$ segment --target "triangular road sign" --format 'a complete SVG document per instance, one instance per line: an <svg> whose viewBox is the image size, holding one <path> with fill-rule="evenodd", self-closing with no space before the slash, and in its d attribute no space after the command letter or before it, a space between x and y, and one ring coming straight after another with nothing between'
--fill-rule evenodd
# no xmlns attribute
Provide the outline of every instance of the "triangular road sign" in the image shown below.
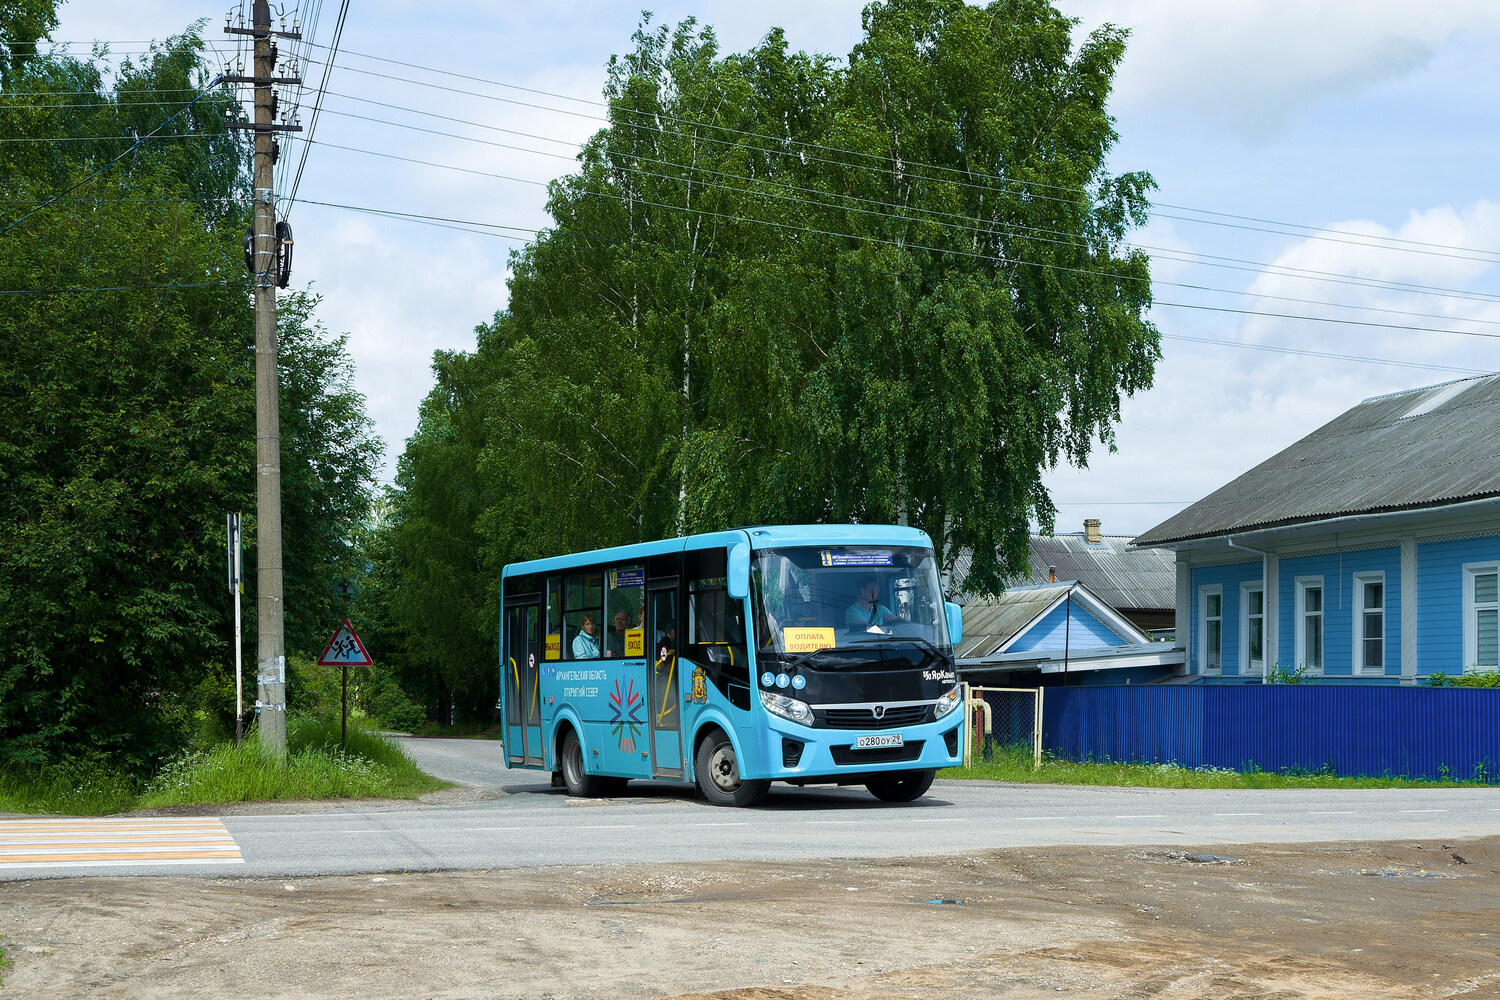
<svg viewBox="0 0 1500 1000"><path fill-rule="evenodd" d="M317 663L324 666L373 666L373 661L349 622L345 620L339 629L329 641Z"/></svg>

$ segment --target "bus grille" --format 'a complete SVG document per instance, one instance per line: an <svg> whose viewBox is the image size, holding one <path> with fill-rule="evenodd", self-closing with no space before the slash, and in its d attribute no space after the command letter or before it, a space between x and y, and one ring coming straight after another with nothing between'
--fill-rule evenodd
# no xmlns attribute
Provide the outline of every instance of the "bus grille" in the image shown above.
<svg viewBox="0 0 1500 1000"><path fill-rule="evenodd" d="M843 766L879 763L890 763L916 760L920 758L924 741L919 740L909 742L900 747L881 748L856 750L849 745L831 745L830 751L835 764Z"/></svg>
<svg viewBox="0 0 1500 1000"><path fill-rule="evenodd" d="M929 722L932 706L923 704L887 708L882 719L876 719L871 709L866 708L850 709L830 709L819 712L818 716L823 726L836 729L890 729Z"/></svg>

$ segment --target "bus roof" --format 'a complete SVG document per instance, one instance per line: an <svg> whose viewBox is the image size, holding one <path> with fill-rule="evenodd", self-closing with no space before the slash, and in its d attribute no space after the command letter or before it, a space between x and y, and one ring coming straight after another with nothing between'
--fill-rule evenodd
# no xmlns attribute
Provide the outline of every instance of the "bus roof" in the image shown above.
<svg viewBox="0 0 1500 1000"><path fill-rule="evenodd" d="M635 560L687 550L725 546L748 540L753 549L825 545L879 545L931 547L930 537L919 529L907 526L854 524L809 524L752 526L730 530L601 549L511 564L502 569L502 578L526 574L554 572L582 566Z"/></svg>

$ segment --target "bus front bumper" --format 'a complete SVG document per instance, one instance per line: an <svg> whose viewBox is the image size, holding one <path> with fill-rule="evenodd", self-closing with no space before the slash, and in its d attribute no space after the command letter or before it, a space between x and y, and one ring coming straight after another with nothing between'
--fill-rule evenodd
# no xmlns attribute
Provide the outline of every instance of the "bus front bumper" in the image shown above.
<svg viewBox="0 0 1500 1000"><path fill-rule="evenodd" d="M767 726L759 729L752 759L742 763L741 772L744 777L794 781L859 783L860 774L912 770L933 770L961 763L962 711L952 711L949 716L935 722L890 729L873 730L809 727L772 717Z"/></svg>

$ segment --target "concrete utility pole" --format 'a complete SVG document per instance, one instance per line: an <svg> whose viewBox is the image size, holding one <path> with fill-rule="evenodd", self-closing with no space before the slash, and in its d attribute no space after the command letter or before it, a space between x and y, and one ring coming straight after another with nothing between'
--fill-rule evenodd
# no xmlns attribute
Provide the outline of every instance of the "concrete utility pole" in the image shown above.
<svg viewBox="0 0 1500 1000"><path fill-rule="evenodd" d="M254 202L250 265L254 288L256 383L257 560L258 722L261 745L278 756L285 754L285 654L280 473L276 309L275 293L278 284L284 286L288 268L282 265L284 248L276 226L273 169L278 147L273 133L300 130L295 124L276 124L274 84L300 85L300 78L273 76L278 51L272 37L299 39L299 32L273 31L268 1L254 0L250 28L226 26L226 32L253 36L254 50L253 76L227 76L228 82L254 84L254 120L248 126L254 133Z"/></svg>

